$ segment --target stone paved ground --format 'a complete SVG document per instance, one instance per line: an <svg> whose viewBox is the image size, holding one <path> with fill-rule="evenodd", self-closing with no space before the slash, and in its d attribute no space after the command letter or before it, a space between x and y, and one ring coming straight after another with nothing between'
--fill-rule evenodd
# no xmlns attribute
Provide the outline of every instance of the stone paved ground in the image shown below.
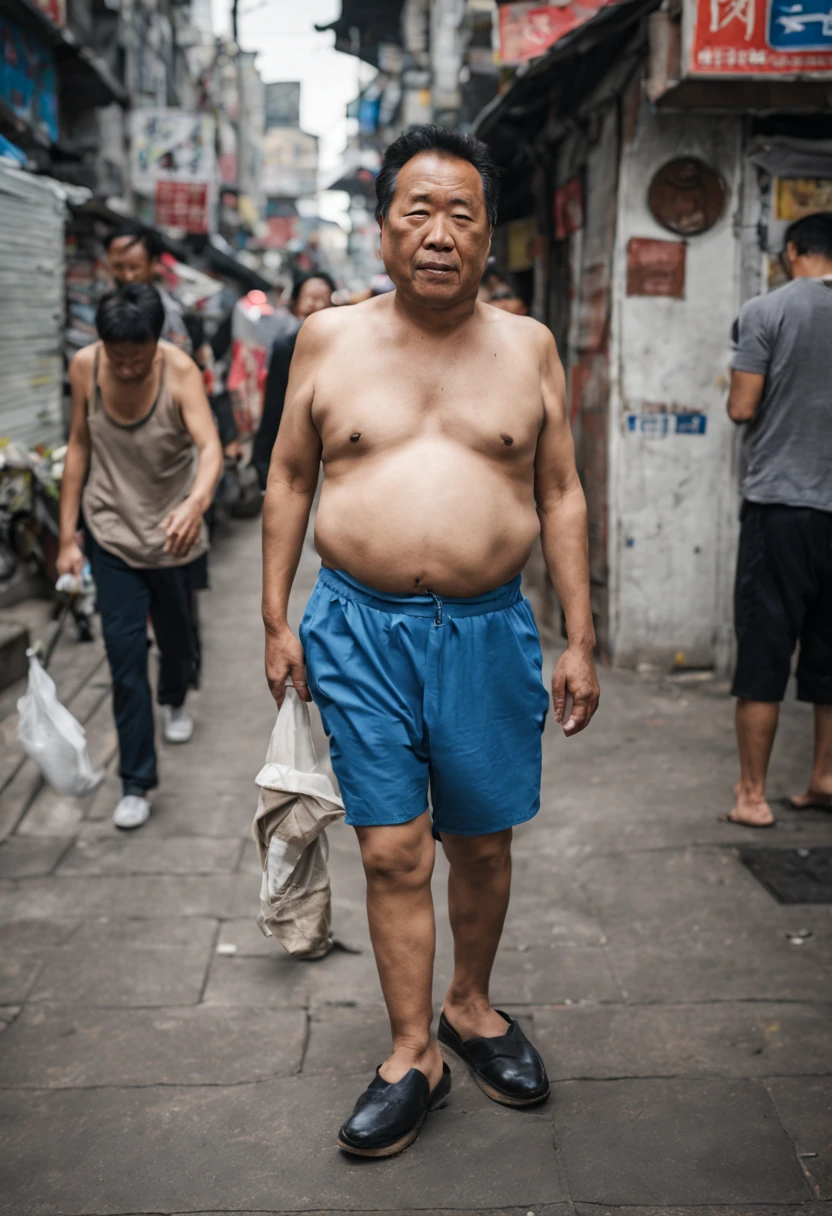
<svg viewBox="0 0 832 1216"><path fill-rule="evenodd" d="M336 932L363 954L336 953L318 964L293 963L256 930L258 867L249 832L255 787L274 712L261 677L258 524L239 525L217 554L214 591L206 602L207 678L195 704L197 733L190 747L165 752L153 820L139 835L119 836L108 821L118 786L112 774L89 805L40 793L19 822L33 775L19 769L0 795L0 826L17 828L0 849L0 1106L0 1212L15 1216L184 1213L480 1213L546 1216L809 1216L832 1211L832 1030L832 909L780 906L740 867L735 845L830 843L830 819L783 814L780 828L760 839L715 821L728 806L734 765L730 703L723 689L604 672L602 711L590 734L570 743L547 729L543 812L517 835L515 891L493 989L496 1002L521 1016L547 1058L554 1098L543 1110L523 1114L494 1106L455 1065L452 1104L429 1120L419 1142L399 1159L379 1163L344 1160L334 1147L334 1133L385 1050L385 1022L364 923L362 881L352 834L345 827L331 833ZM58 656L63 688L73 681L96 754L105 760L114 746L99 652L75 647ZM799 788L807 769L810 723L804 707L789 705L772 770L775 793ZM450 944L442 917L444 864L435 879L440 921L436 1001L450 972ZM316 559L306 551L293 604L296 621L313 582ZM10 718L0 784L15 772Z"/></svg>

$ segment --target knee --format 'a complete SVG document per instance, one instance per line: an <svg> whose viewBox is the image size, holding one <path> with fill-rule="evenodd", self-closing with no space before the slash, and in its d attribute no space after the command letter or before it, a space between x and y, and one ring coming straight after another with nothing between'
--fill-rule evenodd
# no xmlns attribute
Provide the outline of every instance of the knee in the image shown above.
<svg viewBox="0 0 832 1216"><path fill-rule="evenodd" d="M510 868L511 860L511 830L490 835L477 837L462 837L444 838L443 843L452 869L463 870L474 878L480 876L485 880Z"/></svg>
<svg viewBox="0 0 832 1216"><path fill-rule="evenodd" d="M361 841L362 862L368 882L398 887L418 888L430 884L435 856L435 847L431 838L414 842L398 842L388 839L375 839L371 833Z"/></svg>

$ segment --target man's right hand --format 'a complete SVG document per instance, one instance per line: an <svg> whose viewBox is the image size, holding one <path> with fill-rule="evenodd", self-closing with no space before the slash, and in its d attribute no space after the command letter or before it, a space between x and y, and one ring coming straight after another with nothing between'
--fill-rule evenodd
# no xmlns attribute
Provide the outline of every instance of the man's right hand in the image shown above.
<svg viewBox="0 0 832 1216"><path fill-rule="evenodd" d="M83 570L85 559L84 554L74 537L73 540L60 546L56 567L59 575L68 574L80 579Z"/></svg>
<svg viewBox="0 0 832 1216"><path fill-rule="evenodd" d="M287 680L291 679L292 684L301 700L311 702L312 698L307 685L305 663L302 647L286 624L275 631L267 629L265 659L266 676L271 693L280 709L284 701Z"/></svg>

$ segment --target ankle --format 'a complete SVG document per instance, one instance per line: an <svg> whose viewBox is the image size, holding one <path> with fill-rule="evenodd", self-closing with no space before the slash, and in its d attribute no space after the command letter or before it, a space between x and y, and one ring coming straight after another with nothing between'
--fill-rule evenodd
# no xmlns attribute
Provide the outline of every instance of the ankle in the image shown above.
<svg viewBox="0 0 832 1216"><path fill-rule="evenodd" d="M735 794L744 801L751 803L762 803L766 801L765 785L765 781L755 780L750 780L741 778L737 784Z"/></svg>
<svg viewBox="0 0 832 1216"><path fill-rule="evenodd" d="M487 993L460 993L449 989L442 1006L445 1011L453 1010L456 1014L472 1017L491 1011L492 1006Z"/></svg>

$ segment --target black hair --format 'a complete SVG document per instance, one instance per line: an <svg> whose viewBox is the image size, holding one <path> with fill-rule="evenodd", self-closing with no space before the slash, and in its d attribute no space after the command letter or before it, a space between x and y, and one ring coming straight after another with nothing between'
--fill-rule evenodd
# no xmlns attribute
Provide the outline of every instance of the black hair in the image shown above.
<svg viewBox="0 0 832 1216"><path fill-rule="evenodd" d="M467 161L477 169L481 177L484 201L489 221L494 226L497 221L499 192L499 177L488 148L483 142L468 134L427 123L404 133L387 147L376 181L377 204L375 214L378 221L386 218L394 195L399 172L404 165L420 153L430 152Z"/></svg>
<svg viewBox="0 0 832 1216"><path fill-rule="evenodd" d="M163 245L161 240L155 232L132 225L124 225L110 233L104 238L105 249L109 250L114 241L128 237L131 245L139 245L144 248L150 261L157 259L163 251Z"/></svg>
<svg viewBox="0 0 832 1216"><path fill-rule="evenodd" d="M832 260L832 212L821 212L803 217L790 225L785 234L785 244L794 243L799 256L816 255Z"/></svg>
<svg viewBox="0 0 832 1216"><path fill-rule="evenodd" d="M323 271L311 271L300 276L294 280L291 295L291 302L294 304L298 302L303 285L308 281L318 279L326 283L332 293L336 291L336 284L330 275Z"/></svg>
<svg viewBox="0 0 832 1216"><path fill-rule="evenodd" d="M165 309L159 292L152 286L133 282L107 294L99 302L96 314L96 325L99 337L103 342L129 342L134 343L157 342L161 335L165 321Z"/></svg>

